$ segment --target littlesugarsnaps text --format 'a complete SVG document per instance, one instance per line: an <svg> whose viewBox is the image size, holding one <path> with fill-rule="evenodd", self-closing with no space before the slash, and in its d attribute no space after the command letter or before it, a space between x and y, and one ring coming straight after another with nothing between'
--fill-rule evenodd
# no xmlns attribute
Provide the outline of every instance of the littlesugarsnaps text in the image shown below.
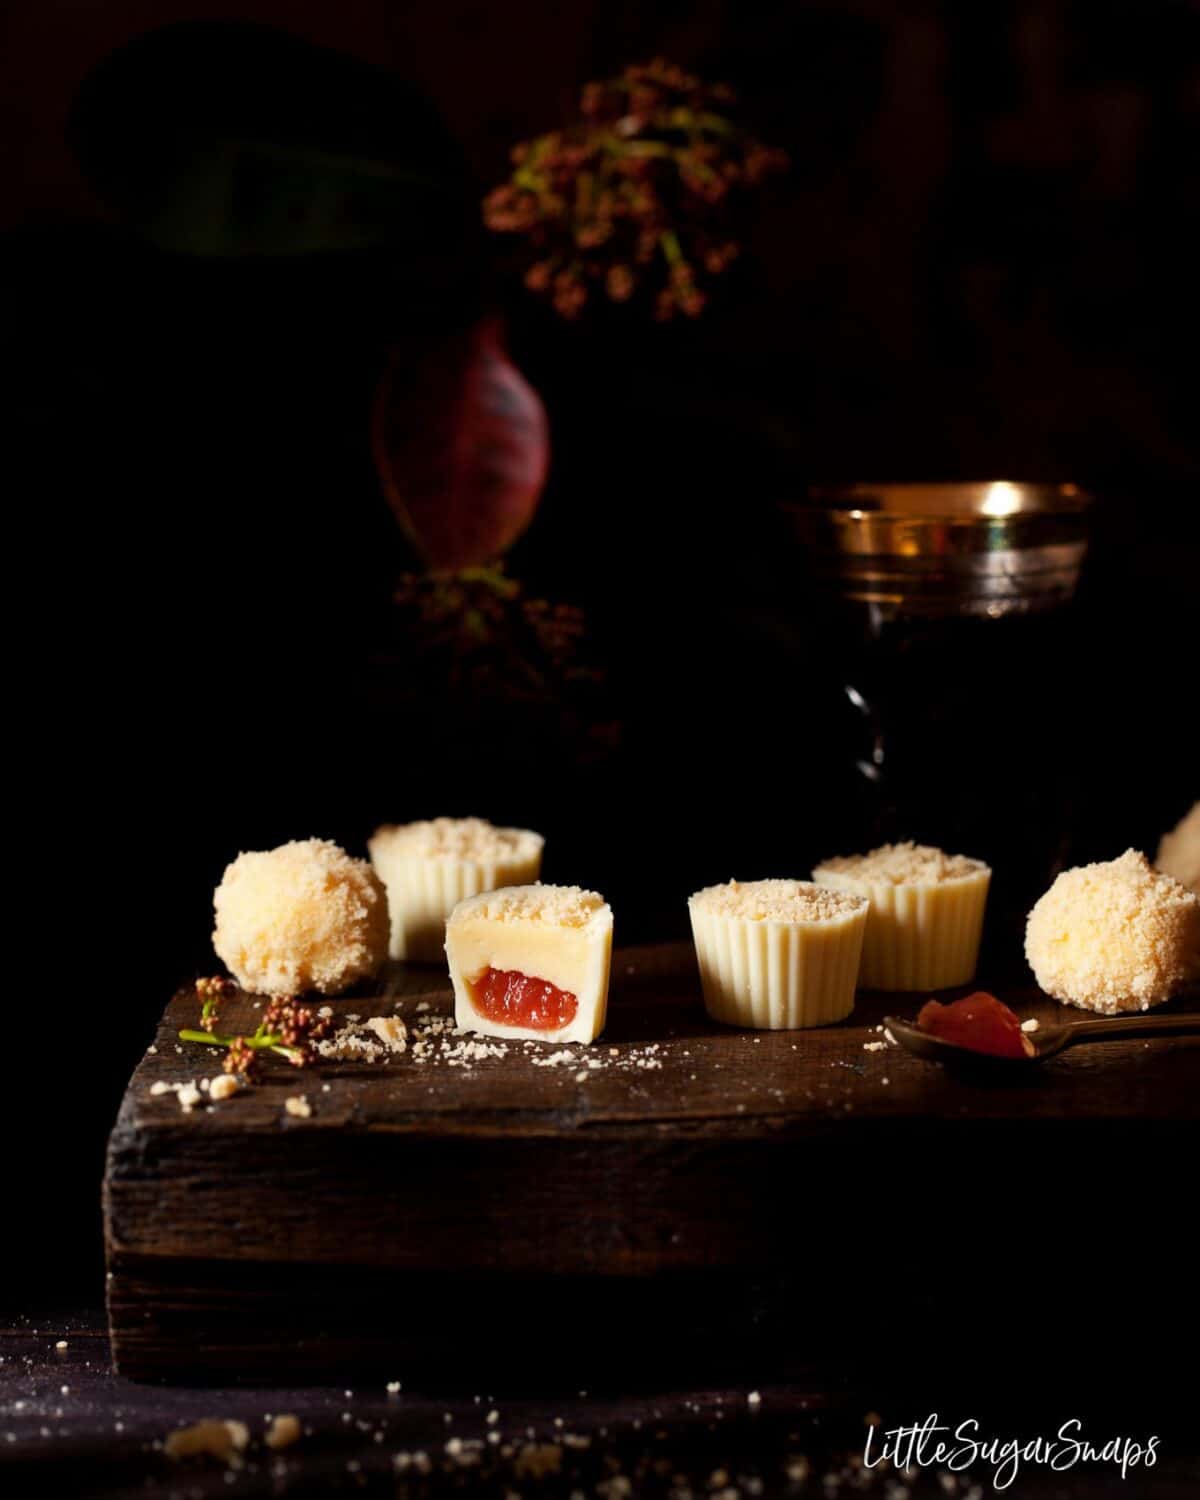
<svg viewBox="0 0 1200 1500"><path fill-rule="evenodd" d="M932 1413L922 1422L885 1428L880 1420L868 1425L864 1456L865 1467L874 1469L885 1461L901 1472L938 1466L959 1473L988 1469L993 1489L1003 1491L1013 1484L1025 1465L1063 1473L1082 1465L1103 1465L1118 1470L1123 1480L1133 1471L1155 1466L1160 1439L1156 1436L1137 1438L1123 1436L1097 1437L1085 1434L1083 1422L1075 1418L1065 1420L1053 1435L1025 1438L987 1434L978 1420L969 1417L953 1426Z"/></svg>

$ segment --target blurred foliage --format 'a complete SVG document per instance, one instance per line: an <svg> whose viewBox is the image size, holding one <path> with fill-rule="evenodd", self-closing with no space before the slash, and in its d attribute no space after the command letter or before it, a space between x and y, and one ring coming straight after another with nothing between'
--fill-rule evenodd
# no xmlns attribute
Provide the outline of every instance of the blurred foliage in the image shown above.
<svg viewBox="0 0 1200 1500"><path fill-rule="evenodd" d="M661 58L646 65L630 65L615 78L585 85L578 122L516 146L511 180L492 191L484 202L484 221L494 231L523 235L534 258L524 277L529 289L548 295L562 317L577 318L597 290L613 302L646 299L659 320L700 314L708 301L704 283L718 277L738 255L737 216L749 192L787 164L787 155L758 141L734 119L734 92L724 84L710 84Z"/></svg>

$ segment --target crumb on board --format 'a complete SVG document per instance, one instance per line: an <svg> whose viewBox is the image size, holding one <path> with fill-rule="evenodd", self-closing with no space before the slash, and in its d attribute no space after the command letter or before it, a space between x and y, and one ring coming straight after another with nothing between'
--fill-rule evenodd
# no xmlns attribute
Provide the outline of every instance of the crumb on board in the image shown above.
<svg viewBox="0 0 1200 1500"><path fill-rule="evenodd" d="M404 1020L393 1016L374 1016L362 1023L357 1016L349 1016L345 1024L332 1036L317 1043L317 1051L324 1058L345 1061L376 1062L390 1055L406 1052L408 1045L408 1030Z"/></svg>
<svg viewBox="0 0 1200 1500"><path fill-rule="evenodd" d="M1030 1033L1035 1032L1040 1029L1040 1021L1035 1017L1029 1017L1021 1023L1021 1028L1022 1032Z"/></svg>
<svg viewBox="0 0 1200 1500"><path fill-rule="evenodd" d="M562 1445L555 1443L527 1443L521 1447L516 1456L514 1470L517 1477L539 1480L549 1475L557 1474L561 1467L563 1452Z"/></svg>
<svg viewBox="0 0 1200 1500"><path fill-rule="evenodd" d="M160 1080L151 1085L149 1092L151 1096L157 1097L170 1093L175 1093L182 1113L189 1113L202 1101L203 1093L195 1080L186 1083L168 1082Z"/></svg>
<svg viewBox="0 0 1200 1500"><path fill-rule="evenodd" d="M241 1085L235 1075L224 1073L214 1077L209 1084L208 1093L211 1100L222 1101L230 1098L241 1090Z"/></svg>
<svg viewBox="0 0 1200 1500"><path fill-rule="evenodd" d="M175 1460L201 1455L211 1456L231 1467L241 1467L241 1455L249 1441L249 1431L245 1424L237 1420L205 1419L189 1426L177 1429L169 1434L163 1443L163 1451L168 1458Z"/></svg>
<svg viewBox="0 0 1200 1500"><path fill-rule="evenodd" d="M272 1419L264 1437L264 1441L267 1447L273 1450L281 1450L295 1443L301 1437L301 1424L294 1414L280 1414Z"/></svg>
<svg viewBox="0 0 1200 1500"><path fill-rule="evenodd" d="M310 1118L313 1112L306 1095L296 1095L287 1097L284 1106L286 1113L290 1116L298 1118Z"/></svg>

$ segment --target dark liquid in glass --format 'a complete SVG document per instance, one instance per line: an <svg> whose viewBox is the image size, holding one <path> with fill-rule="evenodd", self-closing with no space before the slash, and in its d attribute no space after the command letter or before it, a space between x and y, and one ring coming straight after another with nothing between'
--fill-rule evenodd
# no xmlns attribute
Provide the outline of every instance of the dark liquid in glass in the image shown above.
<svg viewBox="0 0 1200 1500"><path fill-rule="evenodd" d="M869 605L842 602L836 639L841 650L850 751L855 763L862 837L873 844L910 839L983 859L994 869L983 960L1008 973L1021 971L1023 918L1061 863L1072 828L1072 757L1077 754L1071 611L1058 609L995 618L965 615L881 618Z"/></svg>

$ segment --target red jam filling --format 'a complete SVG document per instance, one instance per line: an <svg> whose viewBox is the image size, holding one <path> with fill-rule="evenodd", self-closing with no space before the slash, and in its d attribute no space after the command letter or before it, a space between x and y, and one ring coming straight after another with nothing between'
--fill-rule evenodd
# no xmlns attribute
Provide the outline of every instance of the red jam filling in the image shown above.
<svg viewBox="0 0 1200 1500"><path fill-rule="evenodd" d="M999 1057L1020 1059L1034 1055L1035 1047L1022 1031L1019 1018L1005 1005L988 992L977 992L947 1005L931 999L923 1006L916 1020L919 1028L947 1041L972 1051Z"/></svg>
<svg viewBox="0 0 1200 1500"><path fill-rule="evenodd" d="M575 1016L578 1006L577 997L544 981L517 971L503 971L488 967L469 987L472 1002L479 1013L493 1023L536 1030L553 1031L569 1024Z"/></svg>

